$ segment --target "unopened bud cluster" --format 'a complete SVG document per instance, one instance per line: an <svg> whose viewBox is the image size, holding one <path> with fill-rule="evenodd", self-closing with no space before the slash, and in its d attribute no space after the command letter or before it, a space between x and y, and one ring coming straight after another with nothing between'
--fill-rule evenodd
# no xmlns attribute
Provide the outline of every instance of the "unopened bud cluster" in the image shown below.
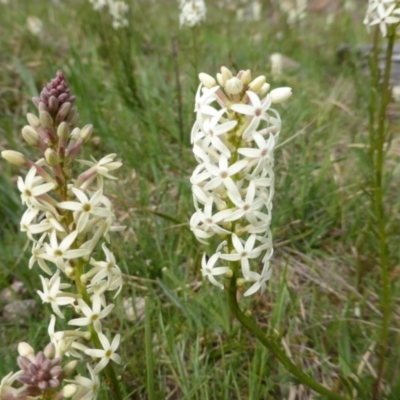
<svg viewBox="0 0 400 400"><path fill-rule="evenodd" d="M83 146L90 138L94 127L87 125L82 128L77 127L79 116L72 96L62 73L58 72L56 78L49 83L33 101L38 109L38 115L27 114L28 124L22 130L22 137L41 154L37 161L31 161L22 154L11 150L2 152L2 157L20 167L25 167L28 171L25 178L19 177L18 182L22 202L27 208L21 220L20 228L32 242L32 252L28 268L41 268L42 290L36 291L43 302L50 304L54 313L51 317L48 331L51 343L51 351L39 352L36 357L28 344L21 345L18 363L22 372L8 375L0 387L0 394L10 393L10 399L32 396L49 399L68 397L75 399L95 399L99 387L97 374L112 360L119 363L121 358L116 353L120 340L119 333L110 342L103 331L103 322L115 305L107 303L107 294L111 292L115 298L122 288L122 276L113 254L107 244L110 232L124 229L113 224L116 219L111 201L104 194L104 179L117 179L110 174L123 164L115 160L116 154L110 154L99 160L75 159ZM93 366L87 364L91 379L78 375L67 385L67 389L59 389L68 368L69 375L73 374L77 363L84 356L91 356L97 363ZM72 329L56 331L55 327L57 318L65 320L64 307L75 310L76 317L68 321ZM103 259L98 260L95 253L101 243ZM16 390L11 385L15 380L24 384ZM95 336L97 347L93 349L90 343ZM76 172L76 164L80 165L80 173ZM63 359L69 362L62 367Z"/></svg>
<svg viewBox="0 0 400 400"><path fill-rule="evenodd" d="M216 237L218 241L214 254L208 258L204 254L202 262L202 274L223 290L223 284L214 277L219 276L232 277L234 265L241 265L235 275L241 271L240 285L253 284L245 291L244 296L251 295L260 289L264 289L271 273L269 265L273 250L270 228L274 190L274 162L273 151L278 138L281 126L281 120L277 111L271 108L272 104L285 101L291 94L291 88L280 88L269 91L270 87L264 76L252 77L250 70L241 71L236 75L224 66L215 78L203 73L199 75L200 83L195 100L195 111L197 115L191 134L194 154L198 164L191 177L192 190L196 211L193 215L190 222L191 229L199 241L205 244L210 244L211 238ZM263 265L261 272L257 271L259 263L260 257Z"/></svg>

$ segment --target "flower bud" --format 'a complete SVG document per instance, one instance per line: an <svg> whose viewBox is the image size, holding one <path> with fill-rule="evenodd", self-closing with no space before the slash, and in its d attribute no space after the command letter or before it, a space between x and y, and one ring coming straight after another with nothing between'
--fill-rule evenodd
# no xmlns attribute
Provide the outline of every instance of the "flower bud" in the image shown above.
<svg viewBox="0 0 400 400"><path fill-rule="evenodd" d="M270 85L268 83L264 83L259 91L259 95L261 96L265 94L269 91Z"/></svg>
<svg viewBox="0 0 400 400"><path fill-rule="evenodd" d="M245 283L246 282L245 279L241 278L238 278L236 281L237 288L238 287L242 287Z"/></svg>
<svg viewBox="0 0 400 400"><path fill-rule="evenodd" d="M77 128L77 127L73 129L70 136L71 136L71 140L73 141L77 141L79 139L80 135L80 130L81 132L80 128Z"/></svg>
<svg viewBox="0 0 400 400"><path fill-rule="evenodd" d="M221 68L221 72L224 83L225 82L233 76L231 72L227 67L223 66Z"/></svg>
<svg viewBox="0 0 400 400"><path fill-rule="evenodd" d="M216 78L217 76L217 80L220 86L223 87L225 86L225 82L223 78L221 73L217 73Z"/></svg>
<svg viewBox="0 0 400 400"><path fill-rule="evenodd" d="M86 143L90 138L92 134L93 130L93 125L89 124L87 125L85 125L81 130L79 135L83 142Z"/></svg>
<svg viewBox="0 0 400 400"><path fill-rule="evenodd" d="M249 88L248 89L256 93L259 91L266 81L266 77L261 75L256 78L249 84Z"/></svg>
<svg viewBox="0 0 400 400"><path fill-rule="evenodd" d="M29 145L33 146L37 146L39 142L39 136L35 129L33 129L29 124L22 129L22 135L24 139Z"/></svg>
<svg viewBox="0 0 400 400"><path fill-rule="evenodd" d="M17 165L15 166L23 167L27 165L27 160L23 154L19 152L11 150L6 150L1 152L1 155L4 159L12 164Z"/></svg>
<svg viewBox="0 0 400 400"><path fill-rule="evenodd" d="M49 113L53 114L57 111L59 106L59 102L57 98L54 96L50 96L49 100L48 101L48 105Z"/></svg>
<svg viewBox="0 0 400 400"><path fill-rule="evenodd" d="M57 130L57 135L59 138L60 139L65 141L68 140L70 133L70 131L68 125L64 120L58 127Z"/></svg>
<svg viewBox="0 0 400 400"><path fill-rule="evenodd" d="M77 391L77 386L73 384L68 384L64 386L62 390L62 394L64 398L71 398Z"/></svg>
<svg viewBox="0 0 400 400"><path fill-rule="evenodd" d="M18 352L20 355L21 356L26 357L35 356L35 353L33 348L28 343L24 342L20 342L18 345Z"/></svg>
<svg viewBox="0 0 400 400"><path fill-rule="evenodd" d="M66 119L71 109L72 105L72 103L68 102L64 102L59 109L57 114L55 118L56 124L58 124Z"/></svg>
<svg viewBox="0 0 400 400"><path fill-rule="evenodd" d="M274 89L270 92L271 102L274 103L279 103L283 102L289 98L292 94L292 89L289 87L283 87L281 88Z"/></svg>
<svg viewBox="0 0 400 400"><path fill-rule="evenodd" d="M48 112L48 109L46 104L42 101L40 101L38 107L39 112L45 111Z"/></svg>
<svg viewBox="0 0 400 400"><path fill-rule="evenodd" d="M75 269L73 267L69 266L67 266L64 271L67 277L72 279L73 278L74 278L75 273Z"/></svg>
<svg viewBox="0 0 400 400"><path fill-rule="evenodd" d="M54 343L50 342L45 348L44 351L44 355L49 359L54 359L56 355L56 349Z"/></svg>
<svg viewBox="0 0 400 400"><path fill-rule="evenodd" d="M40 111L40 113L39 117L41 125L45 128L49 129L53 129L53 120L50 114L46 111Z"/></svg>
<svg viewBox="0 0 400 400"><path fill-rule="evenodd" d="M200 73L199 75L199 79L203 86L209 89L213 88L213 87L217 86L217 83L215 79L211 76L205 73Z"/></svg>
<svg viewBox="0 0 400 400"><path fill-rule="evenodd" d="M242 71L242 74L240 75L240 79L244 85L248 85L251 81L251 71L249 70L245 70L247 71Z"/></svg>
<svg viewBox="0 0 400 400"><path fill-rule="evenodd" d="M75 126L77 123L79 119L79 115L76 107L72 107L66 119L71 125L71 126Z"/></svg>
<svg viewBox="0 0 400 400"><path fill-rule="evenodd" d="M228 271L224 274L224 276L229 279L233 276L233 272L232 270L230 270Z"/></svg>
<svg viewBox="0 0 400 400"><path fill-rule="evenodd" d="M52 167L58 166L60 163L60 158L56 151L50 148L49 147L46 151L45 150L44 157L48 165Z"/></svg>
<svg viewBox="0 0 400 400"><path fill-rule="evenodd" d="M240 79L236 77L232 77L226 81L225 88L227 93L234 95L240 93L243 89L243 83Z"/></svg>
<svg viewBox="0 0 400 400"><path fill-rule="evenodd" d="M27 119L31 127L35 128L39 126L40 126L40 122L39 118L35 115L31 113L28 113L27 115Z"/></svg>
<svg viewBox="0 0 400 400"><path fill-rule="evenodd" d="M63 369L64 373L67 377L73 374L75 371L78 364L78 360L74 360L69 362L63 367Z"/></svg>

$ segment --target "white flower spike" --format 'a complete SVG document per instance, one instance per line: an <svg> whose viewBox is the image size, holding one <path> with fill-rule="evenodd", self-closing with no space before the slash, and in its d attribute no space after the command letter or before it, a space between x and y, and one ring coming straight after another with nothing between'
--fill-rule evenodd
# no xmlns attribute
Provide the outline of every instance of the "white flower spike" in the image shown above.
<svg viewBox="0 0 400 400"><path fill-rule="evenodd" d="M271 276L269 261L273 252L270 228L272 213L272 202L274 191L274 149L279 137L281 122L279 114L271 105L282 102L291 97L291 88L278 88L270 91L264 75L252 78L250 70L241 71L235 76L226 67L222 67L216 80L205 74L199 75L201 81L195 99L196 120L192 128L191 139L194 154L198 163L190 179L194 202L196 210L190 221L190 226L197 239L204 244L216 244L216 251L208 258L203 255L201 273L213 284L223 290L224 286L215 276L242 277L243 283L253 283L244 293L248 296L266 288L266 282ZM254 269L260 264L259 258L265 264L261 274ZM231 266L216 266L220 260L231 262Z"/></svg>

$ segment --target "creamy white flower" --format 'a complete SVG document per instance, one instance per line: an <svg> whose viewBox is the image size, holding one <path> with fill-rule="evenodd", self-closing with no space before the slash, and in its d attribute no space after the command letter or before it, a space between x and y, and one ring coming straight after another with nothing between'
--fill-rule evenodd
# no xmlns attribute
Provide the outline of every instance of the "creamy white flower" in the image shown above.
<svg viewBox="0 0 400 400"><path fill-rule="evenodd" d="M22 203L27 205L29 207L40 207L41 205L37 198L42 195L48 192L54 188L54 183L43 183L44 181L42 177L36 175L36 167L31 167L30 171L29 171L24 181L20 176L18 179L18 187L21 193L21 197Z"/></svg>
<svg viewBox="0 0 400 400"><path fill-rule="evenodd" d="M52 271L51 270L46 263L43 258L43 254L44 256L46 254L43 242L44 240L47 236L46 232L39 240L39 241L33 243L32 248L32 254L29 261L29 269L32 269L33 265L37 262L38 263L40 268L45 272L50 275L52 275Z"/></svg>
<svg viewBox="0 0 400 400"><path fill-rule="evenodd" d="M45 249L45 253L40 255L43 258L57 265L58 268L63 269L64 267L64 259L74 259L82 257L89 254L90 250L82 248L78 249L72 249L71 247L77 237L78 233L77 231L74 231L69 234L59 243L58 242L57 234L55 230L53 230L50 236L50 245L47 243L44 244Z"/></svg>
<svg viewBox="0 0 400 400"><path fill-rule="evenodd" d="M94 371L88 363L87 367L90 375L90 379L80 375L75 376L73 383L77 386L77 391L71 400L96 400L98 397L98 393L100 388L100 384L99 375L96 373Z"/></svg>
<svg viewBox="0 0 400 400"><path fill-rule="evenodd" d="M199 24L205 20L206 16L206 6L204 0L182 0L180 5L181 11L179 18L180 22L180 26L187 25L185 26L193 27Z"/></svg>
<svg viewBox="0 0 400 400"><path fill-rule="evenodd" d="M392 0L370 0L369 3L364 21L364 24L371 26L375 25L379 25L380 30L383 37L385 37L387 34L388 25L399 24L400 20L400 11L399 4Z"/></svg>
<svg viewBox="0 0 400 400"><path fill-rule="evenodd" d="M68 322L69 325L82 326L86 326L92 323L97 332L101 332L101 322L100 320L104 318L111 312L115 305L110 304L101 310L102 307L99 294L95 294L92 298L92 309L83 299L77 299L78 304L81 310L85 317L73 319Z"/></svg>
<svg viewBox="0 0 400 400"><path fill-rule="evenodd" d="M227 254L220 254L220 258L225 260L234 261L240 261L241 263L242 273L245 279L249 279L250 268L250 264L249 259L257 258L261 253L264 249L268 247L268 243L255 248L256 238L256 234L251 234L247 240L243 245L241 240L237 236L234 232L232 235L232 243L235 249L235 253Z"/></svg>
<svg viewBox="0 0 400 400"><path fill-rule="evenodd" d="M16 373L11 372L2 378L0 384L0 399L6 398L6 394L12 396L17 394L17 389L16 389L12 387L13 383L17 380L19 376L23 374L23 371L19 371Z"/></svg>
<svg viewBox="0 0 400 400"><path fill-rule="evenodd" d="M103 242L102 248L106 256L106 261L97 261L92 258L89 263L95 267L84 276L84 280L92 276L91 281L93 283L97 283L107 278L107 281L110 285L115 276L121 276L121 271L117 264L116 265L116 260L114 255L107 247Z"/></svg>
<svg viewBox="0 0 400 400"><path fill-rule="evenodd" d="M230 131L237 125L237 121L228 121L224 123L219 124L222 115L226 113L226 109L221 109L216 115L210 118L206 118L202 123L201 129L197 133L193 135L193 141L196 142L204 138L206 138L202 144L207 147L211 144L217 150L222 154L229 158L232 155L226 144L218 137Z"/></svg>
<svg viewBox="0 0 400 400"><path fill-rule="evenodd" d="M58 269L50 280L41 276L40 276L42 283L43 288L43 292L38 290L37 292L41 298L44 303L50 303L54 312L61 318L64 319L64 316L59 307L61 305L68 305L74 303L75 300L74 297L68 296L60 290L70 287L70 285L61 283L60 275L60 271Z"/></svg>
<svg viewBox="0 0 400 400"><path fill-rule="evenodd" d="M206 254L203 254L201 272L203 276L208 278L211 283L217 286L221 289L224 289L224 286L213 277L225 274L229 274L232 270L226 266L218 267L214 267L219 258L221 253L217 252L211 256L208 260Z"/></svg>
<svg viewBox="0 0 400 400"><path fill-rule="evenodd" d="M34 16L29 16L26 21L28 30L34 35L37 36L42 32L43 28L43 24L41 20L38 17Z"/></svg>
<svg viewBox="0 0 400 400"><path fill-rule="evenodd" d="M265 292L266 286L266 282L270 279L272 272L269 265L269 261L265 261L263 269L261 274L260 274L254 271L250 271L248 275L248 280L254 282L255 282L244 294L244 296L249 296L255 293L259 290L261 289L261 293Z"/></svg>
<svg viewBox="0 0 400 400"><path fill-rule="evenodd" d="M88 355L94 358L99 358L100 360L94 369L94 373L97 374L108 365L111 359L119 365L121 361L121 357L115 353L119 346L120 340L120 334L117 334L114 338L111 345L107 338L103 333L98 333L99 338L102 345L104 349L88 349L84 352Z"/></svg>
<svg viewBox="0 0 400 400"><path fill-rule="evenodd" d="M90 216L97 216L105 218L109 217L113 215L112 211L106 208L100 207L101 203L103 199L102 190L96 191L89 200L85 193L81 190L74 187L71 189L79 201L80 202L68 201L61 202L57 205L61 208L74 211L78 213L77 218L76 225L78 233L82 232L86 227Z"/></svg>
<svg viewBox="0 0 400 400"><path fill-rule="evenodd" d="M226 222L228 216L232 214L232 210L224 210L217 213L213 215L212 213L213 203L208 203L210 204L206 204L203 211L199 209L196 213L194 213L190 221L190 225L191 229L199 240L203 239L207 239L211 237L215 234L222 235L227 235L231 232L223 228L218 225L221 221L225 220Z"/></svg>

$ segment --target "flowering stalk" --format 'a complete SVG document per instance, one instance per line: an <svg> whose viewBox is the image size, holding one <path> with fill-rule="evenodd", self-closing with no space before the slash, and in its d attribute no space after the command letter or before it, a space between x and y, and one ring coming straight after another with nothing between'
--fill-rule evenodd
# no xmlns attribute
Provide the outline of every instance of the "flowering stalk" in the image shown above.
<svg viewBox="0 0 400 400"><path fill-rule="evenodd" d="M304 384L330 399L345 399L343 397L322 386L304 373L289 359L281 348L277 339L265 336L261 329L243 313L237 302L237 293L250 283L250 287L244 292L244 296L250 296L259 290L264 291L271 275L270 260L273 253L272 237L270 229L274 188L274 162L273 151L279 136L281 124L279 113L270 106L282 102L291 96L291 88L280 88L270 91L264 75L252 79L250 70L240 71L235 77L228 68L222 67L217 80L206 74L199 74L201 83L196 94L195 107L197 117L191 132L191 139L195 156L199 164L195 169L191 177L193 197L196 210L190 221L191 229L199 241L212 246L211 241L216 237L214 254L209 257L203 255L201 273L218 287L224 290L224 285L216 277L224 277L229 279L229 303L231 310L241 324L260 340L262 344L272 352L284 366ZM263 266L261 272L254 270L261 260Z"/></svg>
<svg viewBox="0 0 400 400"><path fill-rule="evenodd" d="M366 16L363 22L367 25L378 25L374 33L374 44L371 56L371 83L369 117L369 152L372 163L372 177L370 185L372 194L371 209L373 217L373 230L377 232L379 244L378 254L381 271L381 296L382 324L379 345L379 354L378 371L373 390L373 399L380 398L381 383L385 372L385 364L388 342L391 308L391 297L389 255L388 240L386 232L387 217L385 211L384 189L386 185L384 181L385 149L390 143L390 135L387 131L386 114L390 98L390 78L393 52L396 35L396 29L400 23L400 2L395 0L380 1L376 0L369 0ZM378 67L379 51L379 30L383 37L387 37L387 43L383 76L380 81Z"/></svg>
<svg viewBox="0 0 400 400"><path fill-rule="evenodd" d="M94 11L99 11L106 7L107 7L110 15L112 19L112 25L115 30L128 26L129 24L128 20L126 16L129 10L129 6L125 1L109 0L89 0L93 7Z"/></svg>
<svg viewBox="0 0 400 400"><path fill-rule="evenodd" d="M114 225L115 217L111 201L103 194L105 179L115 179L110 173L121 166L120 162L114 161L116 154L111 154L99 160L76 160L83 146L90 138L93 128L90 124L81 129L77 127L79 116L74 100L61 71L42 91L39 98L32 99L39 112L39 117L33 114L27 114L29 124L22 129L22 135L26 142L38 150L42 157L34 162L26 158L23 154L10 150L2 152L2 157L15 165L29 169L25 179L19 176L18 183L22 201L27 207L21 221L21 228L32 242L32 255L29 262L29 268L38 267L49 277L41 276L42 290L36 291L44 303L50 303L53 311L48 330L54 355L46 358L39 353L29 364L26 360L18 363L23 373L14 379L24 385L11 393L8 400L24 398L28 392L49 400L70 397L74 400L95 399L100 388L99 373L104 369L108 384L115 399L121 399L119 385L110 360L120 363L120 356L116 353L120 340L118 333L110 343L103 330L102 324L113 308L113 304L107 305L107 292L113 292L118 295L122 287L122 276L114 256L105 243L109 241L109 233L123 229ZM95 366L87 365L91 379L78 375L60 390L64 375L59 372L63 360L71 357L77 359L66 364L72 374L84 354L98 360ZM63 306L73 308L78 317L67 321L75 330L55 331L56 318L65 319ZM104 240L101 246L105 257L103 261L94 259L97 246ZM45 384L35 377L38 369L47 371L42 374L47 379ZM58 379L54 380L51 367L57 364ZM86 169L78 175L74 167L78 163Z"/></svg>
<svg viewBox="0 0 400 400"><path fill-rule="evenodd" d="M198 31L197 26L201 24L205 20L206 16L206 6L204 0L180 0L180 6L181 12L179 16L180 26L187 26L191 28L192 34L193 65L195 77L195 82L197 82L197 78L198 64L199 55L198 42L197 35L198 37Z"/></svg>

